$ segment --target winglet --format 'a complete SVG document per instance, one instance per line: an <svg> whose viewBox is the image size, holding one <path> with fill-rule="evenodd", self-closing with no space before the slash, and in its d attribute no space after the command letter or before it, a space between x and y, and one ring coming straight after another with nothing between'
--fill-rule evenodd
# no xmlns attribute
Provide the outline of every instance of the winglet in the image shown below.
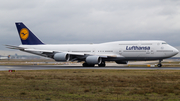
<svg viewBox="0 0 180 101"><path fill-rule="evenodd" d="M23 45L32 45L45 44L41 42L28 28L21 22L17 22L16 24L15 22L20 38Z"/></svg>

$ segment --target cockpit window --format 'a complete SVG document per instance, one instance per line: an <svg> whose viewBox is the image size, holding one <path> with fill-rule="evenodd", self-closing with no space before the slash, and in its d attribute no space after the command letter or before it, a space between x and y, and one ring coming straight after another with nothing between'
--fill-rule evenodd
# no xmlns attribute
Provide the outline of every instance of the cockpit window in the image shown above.
<svg viewBox="0 0 180 101"><path fill-rule="evenodd" d="M168 44L164 42L163 42L162 44Z"/></svg>

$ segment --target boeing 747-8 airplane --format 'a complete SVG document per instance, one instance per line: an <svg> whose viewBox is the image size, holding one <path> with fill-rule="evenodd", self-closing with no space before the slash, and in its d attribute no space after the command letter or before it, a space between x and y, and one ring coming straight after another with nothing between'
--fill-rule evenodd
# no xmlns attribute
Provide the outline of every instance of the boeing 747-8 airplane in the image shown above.
<svg viewBox="0 0 180 101"><path fill-rule="evenodd" d="M73 61L77 61L79 62L84 61L83 66L86 67L92 67L96 65L94 64L98 64L99 67L105 67L105 62L108 61L114 61L118 64L127 64L128 61L138 61L155 60L159 60L158 67L162 67L161 61L166 58L168 58L174 56L180 52L175 48L169 45L164 41L150 40L152 41L123 41L109 42L97 44L45 44L40 41L22 22L17 22L19 23L15 23L22 43L22 45L16 46L7 45L6 44L7 48L14 49L18 49L18 50L42 56L51 58L59 62Z"/></svg>

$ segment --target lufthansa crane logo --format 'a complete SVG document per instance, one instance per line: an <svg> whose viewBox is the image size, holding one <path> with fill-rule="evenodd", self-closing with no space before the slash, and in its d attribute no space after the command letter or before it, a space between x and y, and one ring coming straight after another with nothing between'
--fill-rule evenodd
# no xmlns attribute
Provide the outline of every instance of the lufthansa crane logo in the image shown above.
<svg viewBox="0 0 180 101"><path fill-rule="evenodd" d="M29 36L29 32L27 28L23 28L22 30L21 28L20 35L20 36L22 40L26 40Z"/></svg>

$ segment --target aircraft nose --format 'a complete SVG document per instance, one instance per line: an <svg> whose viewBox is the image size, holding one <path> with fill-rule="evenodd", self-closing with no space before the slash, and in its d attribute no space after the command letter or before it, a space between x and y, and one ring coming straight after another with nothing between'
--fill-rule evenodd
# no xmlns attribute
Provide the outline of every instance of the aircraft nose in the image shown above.
<svg viewBox="0 0 180 101"><path fill-rule="evenodd" d="M175 47L173 50L173 51L175 55L179 53L179 49L178 51Z"/></svg>

